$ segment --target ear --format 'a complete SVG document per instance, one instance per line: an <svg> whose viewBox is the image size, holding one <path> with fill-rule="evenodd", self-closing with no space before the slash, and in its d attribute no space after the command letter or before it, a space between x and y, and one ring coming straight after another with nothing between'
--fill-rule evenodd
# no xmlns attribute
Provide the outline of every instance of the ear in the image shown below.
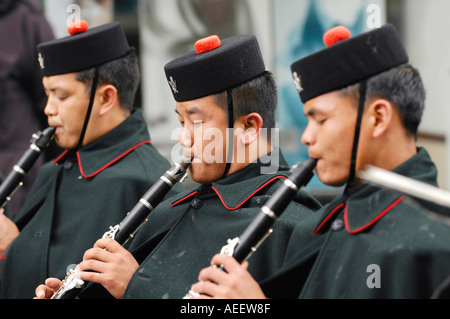
<svg viewBox="0 0 450 319"><path fill-rule="evenodd" d="M390 127L393 120L394 106L391 101L384 99L379 98L373 101L368 107L369 123L372 129L372 137L375 138L382 136Z"/></svg>
<svg viewBox="0 0 450 319"><path fill-rule="evenodd" d="M263 120L260 114L254 112L241 117L239 120L243 129L243 133L241 137L241 140L244 145L248 145L251 144L258 139L260 133L263 126Z"/></svg>
<svg viewBox="0 0 450 319"><path fill-rule="evenodd" d="M118 93L116 87L112 85L108 84L100 87L97 91L99 101L100 105L99 110L99 115L102 116L108 113L118 102Z"/></svg>

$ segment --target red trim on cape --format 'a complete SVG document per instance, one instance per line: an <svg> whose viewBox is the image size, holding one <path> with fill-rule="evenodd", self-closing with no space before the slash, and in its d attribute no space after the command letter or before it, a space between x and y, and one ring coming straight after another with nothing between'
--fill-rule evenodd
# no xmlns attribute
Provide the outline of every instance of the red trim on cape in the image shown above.
<svg viewBox="0 0 450 319"><path fill-rule="evenodd" d="M335 208L332 211L317 227L315 231L314 230L313 235L316 235L318 232L329 219L339 210L343 207L346 206L346 203L342 203Z"/></svg>
<svg viewBox="0 0 450 319"><path fill-rule="evenodd" d="M348 233L352 234L356 234L366 229L374 224L390 211L401 202L402 202L405 196L401 196L393 202L385 209L373 219L365 225L353 230L350 229L348 219L348 207L347 202L339 204L336 208L334 208L330 214L322 221L313 233L313 235L316 235L326 222L339 210L344 206L344 220L346 229Z"/></svg>
<svg viewBox="0 0 450 319"><path fill-rule="evenodd" d="M61 155L54 160L53 164L55 164L56 165L62 158L66 156L66 155L69 151L70 150L65 150Z"/></svg>
<svg viewBox="0 0 450 319"><path fill-rule="evenodd" d="M190 194L175 202L170 205L173 207L184 201L189 198L199 193L197 192L199 191L194 191L194 192Z"/></svg>
<svg viewBox="0 0 450 319"><path fill-rule="evenodd" d="M151 140L147 140L149 141L144 141L139 143L125 152L92 174L88 175L85 174L82 167L79 151L78 150L76 154L77 156L79 169L81 174L84 178L91 178L97 175L101 172L115 163L142 145L151 143ZM68 152L68 150L67 150L57 158L54 162L54 164L57 164Z"/></svg>
<svg viewBox="0 0 450 319"><path fill-rule="evenodd" d="M215 187L211 187L216 193L224 206L226 208L229 210L235 210L239 208L247 201L252 197L258 192L269 184L276 180L281 179L287 179L287 177L283 176L276 176L262 185L246 198L237 206L233 208L228 207L222 197L218 191ZM192 193L191 193L171 204L172 208L173 207L181 203L199 193L196 191Z"/></svg>
<svg viewBox="0 0 450 319"><path fill-rule="evenodd" d="M212 188L216 193L224 206L229 210L235 210L239 208L247 201L252 197L258 192L269 184L276 180L281 179L287 179L287 177L283 176L276 176L262 185L246 198L237 206L233 208L228 207L226 203L224 201L222 197L215 187L212 187Z"/></svg>
<svg viewBox="0 0 450 319"><path fill-rule="evenodd" d="M85 175L81 164L81 160L79 152L77 152L77 155L79 167L82 177L89 178L93 177L101 172L124 157L140 146L145 144L149 144L151 143L150 139L149 141L145 141L141 142L130 149L118 157L107 164L96 172L92 174L88 175Z"/></svg>
<svg viewBox="0 0 450 319"><path fill-rule="evenodd" d="M358 233L366 229L375 223L401 202L405 197L406 196L401 196L387 207L387 208L375 217L375 218L365 225L361 227L354 230L351 230L348 223L348 219L347 204L344 211L344 219L346 228L349 233L354 234Z"/></svg>

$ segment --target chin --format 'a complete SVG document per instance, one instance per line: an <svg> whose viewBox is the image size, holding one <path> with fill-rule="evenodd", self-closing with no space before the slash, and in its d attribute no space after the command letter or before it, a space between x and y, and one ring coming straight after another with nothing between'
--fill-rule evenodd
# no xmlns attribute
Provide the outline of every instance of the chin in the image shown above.
<svg viewBox="0 0 450 319"><path fill-rule="evenodd" d="M57 140L59 139L55 139L56 144L62 149L67 150L69 150L73 148L73 147L68 146L66 143L59 141Z"/></svg>
<svg viewBox="0 0 450 319"><path fill-rule="evenodd" d="M323 174L319 174L320 173L317 174L320 181L324 184L328 186L336 187L340 187L346 184L348 177L344 178L339 178L335 176L327 176Z"/></svg>
<svg viewBox="0 0 450 319"><path fill-rule="evenodd" d="M191 174L191 177L194 182L201 184L212 184L210 183L214 182L219 179L217 178L209 178L204 176L200 176L193 174Z"/></svg>
<svg viewBox="0 0 450 319"><path fill-rule="evenodd" d="M203 164L198 163L200 164L192 164L189 169L191 178L196 182L202 184L209 184L218 180L223 176L220 174L211 174L216 171L213 167L208 167Z"/></svg>
<svg viewBox="0 0 450 319"><path fill-rule="evenodd" d="M55 139L56 144L62 149L66 150L70 150L75 149L76 145L72 143L65 142L57 139Z"/></svg>

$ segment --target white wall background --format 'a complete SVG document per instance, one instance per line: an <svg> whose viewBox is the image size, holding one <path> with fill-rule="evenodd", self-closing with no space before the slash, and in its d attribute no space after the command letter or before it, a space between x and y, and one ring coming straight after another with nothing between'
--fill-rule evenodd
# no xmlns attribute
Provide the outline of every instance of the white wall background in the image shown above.
<svg viewBox="0 0 450 319"><path fill-rule="evenodd" d="M450 21L447 16L450 11L450 0L434 0L430 1L408 0L405 4L403 31L404 41L410 57L411 63L418 68L421 73L427 92L426 107L420 131L445 136L445 142L435 142L431 144L424 142L430 149L431 155L438 165L440 186L447 189L450 184L450 173L448 156L450 147L450 100L448 94L450 90L450 43L448 33L450 29Z"/></svg>

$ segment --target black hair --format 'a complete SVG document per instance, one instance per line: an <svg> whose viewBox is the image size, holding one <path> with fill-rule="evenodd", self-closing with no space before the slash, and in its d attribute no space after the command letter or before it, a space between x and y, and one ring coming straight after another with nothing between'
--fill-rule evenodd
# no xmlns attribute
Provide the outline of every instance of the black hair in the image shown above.
<svg viewBox="0 0 450 319"><path fill-rule="evenodd" d="M408 64L393 68L370 78L367 83L367 94L366 99L369 101L380 97L391 101L397 109L401 117L404 126L408 135L417 138L418 130L422 117L425 105L426 92L420 75L417 69ZM353 97L357 105L359 98L359 83L341 90L341 93Z"/></svg>
<svg viewBox="0 0 450 319"><path fill-rule="evenodd" d="M113 85L117 90L121 107L129 110L133 109L134 102L136 94L140 81L140 74L138 60L133 50L129 54L121 58L104 64L99 67L99 75L98 86L109 84ZM90 94L91 86L95 72L95 67L87 70L76 73L76 79L81 82L86 84L88 94Z"/></svg>
<svg viewBox="0 0 450 319"><path fill-rule="evenodd" d="M271 139L271 129L276 127L276 116L277 98L278 100L276 83L271 72L267 71L265 73L232 89L234 108L234 120L242 116L255 112L259 114L263 120L263 128L267 129L267 137ZM223 92L215 96L215 103L227 110L227 92Z"/></svg>

